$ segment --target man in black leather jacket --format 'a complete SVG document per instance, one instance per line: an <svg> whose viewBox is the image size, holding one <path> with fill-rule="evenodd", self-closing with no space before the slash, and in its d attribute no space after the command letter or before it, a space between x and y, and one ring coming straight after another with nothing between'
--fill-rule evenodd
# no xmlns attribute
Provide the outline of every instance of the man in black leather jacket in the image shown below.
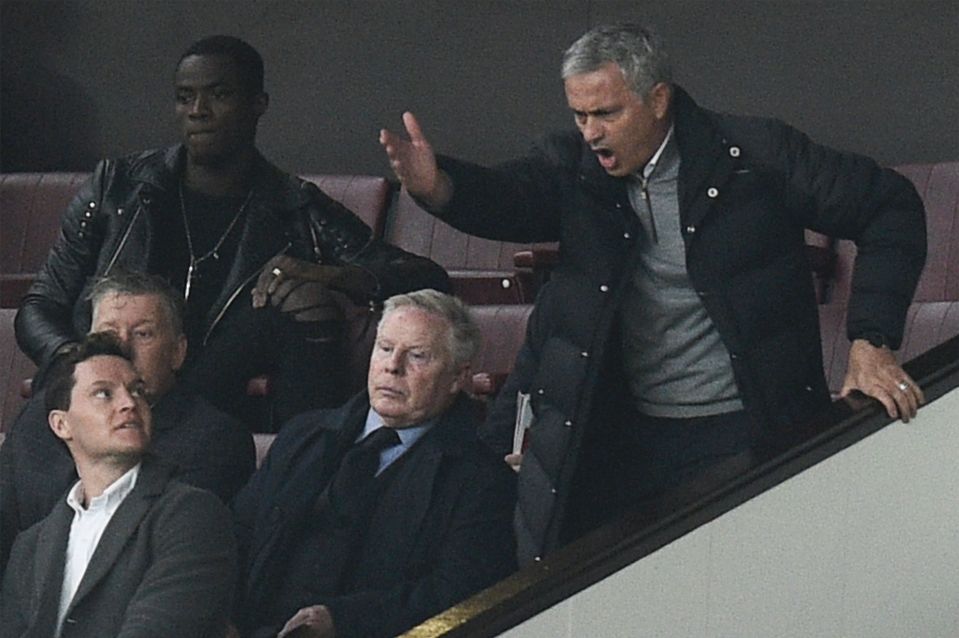
<svg viewBox="0 0 959 638"><path fill-rule="evenodd" d="M63 348L88 331L91 310L85 294L93 279L117 268L161 274L185 294L190 355L182 371L182 381L222 408L260 429L268 429L244 391L249 378L268 372L273 409L268 419L276 424L305 409L337 405L350 394L342 369L342 302L373 304L395 293L426 287L448 290L448 277L438 265L378 241L355 215L310 184L279 170L261 156L254 145L257 123L268 107L268 96L263 90L263 61L249 44L230 36L213 36L194 43L178 61L175 78L176 116L183 140L180 145L101 162L65 213L60 237L21 306L15 323L19 346L42 368Z"/></svg>

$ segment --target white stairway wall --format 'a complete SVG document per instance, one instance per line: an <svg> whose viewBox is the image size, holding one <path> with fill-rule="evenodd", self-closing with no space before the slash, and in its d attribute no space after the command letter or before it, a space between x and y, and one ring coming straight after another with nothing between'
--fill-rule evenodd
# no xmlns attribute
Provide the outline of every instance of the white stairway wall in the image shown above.
<svg viewBox="0 0 959 638"><path fill-rule="evenodd" d="M504 634L510 638L600 637L713 638L955 638L959 637L959 392L958 388L928 406L909 424L895 423Z"/></svg>

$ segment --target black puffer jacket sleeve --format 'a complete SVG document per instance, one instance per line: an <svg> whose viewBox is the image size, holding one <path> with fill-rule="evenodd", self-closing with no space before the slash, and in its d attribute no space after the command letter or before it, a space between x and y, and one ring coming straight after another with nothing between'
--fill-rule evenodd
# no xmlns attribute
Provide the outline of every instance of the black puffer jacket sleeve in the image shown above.
<svg viewBox="0 0 959 638"><path fill-rule="evenodd" d="M790 210L805 212L798 221L803 226L835 237L853 240L857 248L848 308L848 337L853 340L867 333L881 333L894 350L900 346L904 328L904 320L925 262L927 248L925 212L923 203L911 182L893 170L881 167L871 159L854 153L837 151L814 143L804 134L776 120L761 120L765 126L733 127L748 143L758 139L775 153L769 161L783 177L785 202ZM745 119L726 117L727 122Z"/></svg>

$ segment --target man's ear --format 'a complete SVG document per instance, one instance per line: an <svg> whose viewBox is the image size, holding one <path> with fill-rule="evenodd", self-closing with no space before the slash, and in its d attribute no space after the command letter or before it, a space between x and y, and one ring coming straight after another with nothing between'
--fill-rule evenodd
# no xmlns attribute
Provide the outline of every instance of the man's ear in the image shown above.
<svg viewBox="0 0 959 638"><path fill-rule="evenodd" d="M179 371L183 364L187 353L188 345L186 336L181 334L178 338L174 347L174 352L172 356L171 365L173 371L175 372Z"/></svg>
<svg viewBox="0 0 959 638"><path fill-rule="evenodd" d="M267 112L269 104L269 95L265 92L260 92L253 97L253 108L256 115L259 118Z"/></svg>
<svg viewBox="0 0 959 638"><path fill-rule="evenodd" d="M665 119L669 113L672 97L672 88L670 84L663 82L659 82L649 91L648 96L649 104L657 118L661 120Z"/></svg>
<svg viewBox="0 0 959 638"><path fill-rule="evenodd" d="M52 410L48 415L48 424L56 436L62 440L67 441L72 439L72 432L68 421L66 412L62 410Z"/></svg>

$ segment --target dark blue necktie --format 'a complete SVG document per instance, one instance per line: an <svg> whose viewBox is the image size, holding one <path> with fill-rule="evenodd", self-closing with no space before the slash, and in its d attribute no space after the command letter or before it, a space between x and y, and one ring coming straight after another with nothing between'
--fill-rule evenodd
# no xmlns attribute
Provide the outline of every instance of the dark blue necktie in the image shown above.
<svg viewBox="0 0 959 638"><path fill-rule="evenodd" d="M376 430L350 449L344 457L332 481L329 491L329 505L335 519L343 523L355 522L367 506L371 505L373 500L373 490L376 472L378 468L380 452L401 443L399 437L395 430L385 426Z"/></svg>

